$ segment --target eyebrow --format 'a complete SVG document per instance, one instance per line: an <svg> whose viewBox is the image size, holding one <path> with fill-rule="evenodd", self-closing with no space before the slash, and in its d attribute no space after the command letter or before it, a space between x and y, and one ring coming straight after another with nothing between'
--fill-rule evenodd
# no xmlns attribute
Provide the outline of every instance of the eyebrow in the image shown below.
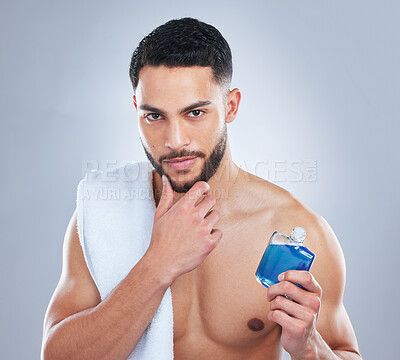
<svg viewBox="0 0 400 360"><path fill-rule="evenodd" d="M180 115L187 112L199 107L210 105L213 103L210 101L198 101L180 110L179 113ZM139 107L140 110L144 110L154 112L163 115L165 115L165 112L162 110L147 104L144 104Z"/></svg>

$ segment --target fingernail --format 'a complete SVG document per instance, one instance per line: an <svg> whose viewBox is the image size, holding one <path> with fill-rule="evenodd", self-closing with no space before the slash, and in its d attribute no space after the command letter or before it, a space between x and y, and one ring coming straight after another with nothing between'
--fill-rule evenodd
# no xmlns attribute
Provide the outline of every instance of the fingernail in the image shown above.
<svg viewBox="0 0 400 360"><path fill-rule="evenodd" d="M282 273L278 276L278 280L280 281L284 280L285 275L286 274Z"/></svg>
<svg viewBox="0 0 400 360"><path fill-rule="evenodd" d="M162 175L162 180L164 185L166 181L166 179L165 175Z"/></svg>

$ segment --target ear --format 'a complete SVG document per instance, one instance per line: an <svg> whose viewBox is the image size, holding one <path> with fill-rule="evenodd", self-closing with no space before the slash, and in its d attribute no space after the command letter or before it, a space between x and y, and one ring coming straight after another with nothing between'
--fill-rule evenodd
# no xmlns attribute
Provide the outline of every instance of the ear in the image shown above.
<svg viewBox="0 0 400 360"><path fill-rule="evenodd" d="M237 114L239 105L241 98L241 94L238 88L234 88L234 89L230 91L227 97L227 101L225 115L226 123L228 123L232 122L235 118Z"/></svg>
<svg viewBox="0 0 400 360"><path fill-rule="evenodd" d="M135 107L136 111L137 109L136 97L134 94L133 97L133 103Z"/></svg>

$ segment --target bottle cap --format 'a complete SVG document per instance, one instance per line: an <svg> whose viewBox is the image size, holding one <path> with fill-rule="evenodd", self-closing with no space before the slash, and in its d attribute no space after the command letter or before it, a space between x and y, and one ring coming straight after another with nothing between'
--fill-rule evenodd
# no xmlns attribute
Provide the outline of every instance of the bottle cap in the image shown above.
<svg viewBox="0 0 400 360"><path fill-rule="evenodd" d="M303 243L306 235L306 230L303 228L299 226L296 226L293 230L290 236L291 239L295 242L299 243Z"/></svg>

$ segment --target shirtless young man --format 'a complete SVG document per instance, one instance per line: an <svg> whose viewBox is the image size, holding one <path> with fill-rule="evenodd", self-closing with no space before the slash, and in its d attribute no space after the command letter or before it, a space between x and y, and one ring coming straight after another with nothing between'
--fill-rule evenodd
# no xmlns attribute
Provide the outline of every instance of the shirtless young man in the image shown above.
<svg viewBox="0 0 400 360"><path fill-rule="evenodd" d="M108 297L102 300L85 263L76 228L76 210L71 219L65 236L62 275L45 315L42 351L42 359L126 359L133 350L156 312L166 290L170 286L173 299L174 333L174 359L179 360L282 360L283 348L295 359L361 359L356 337L342 301L345 284L345 260L338 240L326 220L282 188L240 169L232 160L227 133L227 124L235 120L242 95L238 89L229 90L232 72L231 53L227 43L215 28L191 18L184 18L166 23L139 45L132 58L130 73L135 92L133 102L138 114L140 138L146 154L153 167L153 192L157 204L150 245L146 253ZM266 245L266 238L276 230L288 234L298 224L307 230L306 245L317 255L311 271L287 271L283 280L267 289L256 281L255 272ZM193 161L179 164L167 161L181 157L196 157ZM181 53L196 46L206 51L190 52L191 57L183 57ZM161 175L167 176L164 185Z"/></svg>

